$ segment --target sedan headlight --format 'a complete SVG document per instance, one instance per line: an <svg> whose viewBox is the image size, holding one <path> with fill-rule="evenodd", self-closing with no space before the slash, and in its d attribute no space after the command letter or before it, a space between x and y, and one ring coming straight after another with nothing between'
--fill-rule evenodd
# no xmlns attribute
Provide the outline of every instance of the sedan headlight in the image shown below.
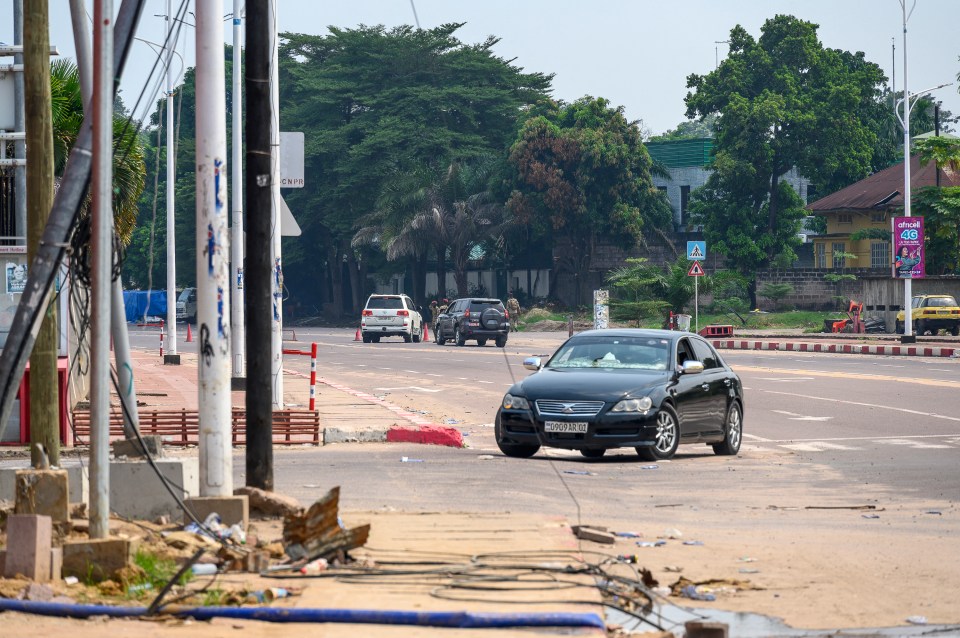
<svg viewBox="0 0 960 638"><path fill-rule="evenodd" d="M625 399L619 402L612 408L611 412L647 412L652 406L652 400L648 397L644 397L639 399Z"/></svg>
<svg viewBox="0 0 960 638"><path fill-rule="evenodd" d="M508 393L503 397L502 407L505 409L524 410L528 410L530 406L527 400L522 397L512 395Z"/></svg>

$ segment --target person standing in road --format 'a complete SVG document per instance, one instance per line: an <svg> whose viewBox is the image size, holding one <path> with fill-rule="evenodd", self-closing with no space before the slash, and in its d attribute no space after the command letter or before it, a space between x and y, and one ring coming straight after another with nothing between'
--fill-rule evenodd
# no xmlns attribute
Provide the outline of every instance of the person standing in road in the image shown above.
<svg viewBox="0 0 960 638"><path fill-rule="evenodd" d="M437 322L440 312L439 307L436 300L432 300L430 304L430 308L432 319L431 326L436 326Z"/></svg>
<svg viewBox="0 0 960 638"><path fill-rule="evenodd" d="M506 308L510 318L511 331L516 332L517 330L517 323L520 317L521 309L518 301L515 297L513 291L510 291L510 295L507 301Z"/></svg>

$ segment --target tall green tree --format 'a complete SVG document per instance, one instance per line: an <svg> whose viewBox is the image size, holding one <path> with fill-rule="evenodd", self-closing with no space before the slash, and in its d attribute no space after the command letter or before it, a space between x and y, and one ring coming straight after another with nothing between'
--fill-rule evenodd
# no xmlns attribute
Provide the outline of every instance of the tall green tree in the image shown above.
<svg viewBox="0 0 960 638"><path fill-rule="evenodd" d="M385 241L360 250L351 244L360 218L376 211L389 182L396 183L397 175L427 169L434 173L481 156L503 153L514 138L520 112L546 96L552 76L526 72L491 51L498 41L494 36L478 44L462 43L455 35L463 24L449 24L431 29L368 27L330 30L326 37L286 33L281 55L281 128L305 131L307 185L287 198L304 232L297 245L285 251L286 280L294 291L331 304L330 311L339 316L345 304L357 306L363 264L378 263L370 251L385 249ZM346 293L346 280L352 285L353 298ZM381 260L389 269L397 266Z"/></svg>
<svg viewBox="0 0 960 638"><path fill-rule="evenodd" d="M507 204L521 225L533 225L539 232L551 234L569 247L555 264L551 284L555 283L557 270L565 269L576 276L579 301L587 299L590 264L599 237L610 237L625 248L642 242L646 232L661 231L669 225L671 212L665 197L654 187L650 175L652 162L643 144L639 126L625 119L622 107L612 108L607 100L588 96L568 105L561 103L546 103L531 112L510 152L510 161L514 171L513 191Z"/></svg>
<svg viewBox="0 0 960 638"><path fill-rule="evenodd" d="M817 36L817 25L790 16L780 15L766 21L757 40L739 25L730 30L730 56L712 73L688 76L687 116L692 118L718 114L714 170L705 186L696 192L691 209L712 247L727 255L748 279L752 305L756 303L755 270L773 264L788 264L794 260L804 203L782 179L793 168L827 190L862 178L870 172L877 135L872 125L885 77L878 66L865 60L863 54L824 48Z"/></svg>
<svg viewBox="0 0 960 638"><path fill-rule="evenodd" d="M143 146L133 123L128 123L126 117L118 113L114 118L113 186L115 195L113 205L116 232L124 244L129 244L137 216L137 203L144 187L145 171ZM80 88L78 70L74 62L68 59L58 59L51 63L52 118L54 142L54 170L58 178L62 175L70 151L75 143L83 122L83 104ZM91 200L89 196L84 206L84 215L88 212Z"/></svg>

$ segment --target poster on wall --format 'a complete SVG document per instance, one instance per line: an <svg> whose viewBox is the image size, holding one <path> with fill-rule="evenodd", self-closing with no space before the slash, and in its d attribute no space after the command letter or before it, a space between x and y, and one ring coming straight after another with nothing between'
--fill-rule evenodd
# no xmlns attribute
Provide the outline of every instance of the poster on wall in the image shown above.
<svg viewBox="0 0 960 638"><path fill-rule="evenodd" d="M892 218L893 230L893 246L894 250L893 265L893 277L903 279L919 279L925 277L924 258L923 252L924 242L924 217L896 217Z"/></svg>
<svg viewBox="0 0 960 638"><path fill-rule="evenodd" d="M5 265L6 278L6 294L19 294L24 292L27 278L27 267L25 263L7 262Z"/></svg>

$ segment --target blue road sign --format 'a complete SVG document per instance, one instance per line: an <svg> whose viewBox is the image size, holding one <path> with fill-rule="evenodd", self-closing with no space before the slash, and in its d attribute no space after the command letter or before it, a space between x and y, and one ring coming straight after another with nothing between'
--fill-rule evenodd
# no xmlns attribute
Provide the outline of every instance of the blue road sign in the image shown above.
<svg viewBox="0 0 960 638"><path fill-rule="evenodd" d="M706 256L706 241L687 241L687 259L696 261L705 260Z"/></svg>

